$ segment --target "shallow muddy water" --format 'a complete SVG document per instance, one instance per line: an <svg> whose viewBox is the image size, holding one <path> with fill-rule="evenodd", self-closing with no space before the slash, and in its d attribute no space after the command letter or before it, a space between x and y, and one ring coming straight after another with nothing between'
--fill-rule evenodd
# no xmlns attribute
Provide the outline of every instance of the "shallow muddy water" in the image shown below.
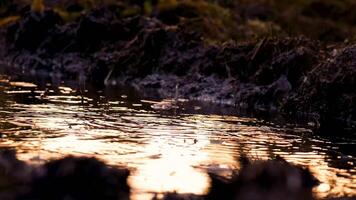
<svg viewBox="0 0 356 200"><path fill-rule="evenodd" d="M208 172L229 176L232 170L239 168L238 158L242 154L258 159L267 159L279 154L288 161L308 167L322 183L315 191L318 197L356 196L355 140L339 138L333 139L317 136L306 128L271 123L254 118L235 116L236 111L230 108L221 108L195 102L180 101L178 109L167 101L159 103L154 101L141 99L129 91L116 89L94 92L87 91L84 86L64 87L39 86L29 82L12 82L2 76L0 83L0 148L11 147L17 150L19 158L35 164L70 154L82 156L94 156L112 165L125 166L133 170L128 182L132 188L132 199L149 199L156 193L171 191L182 193L204 194L209 186Z"/></svg>

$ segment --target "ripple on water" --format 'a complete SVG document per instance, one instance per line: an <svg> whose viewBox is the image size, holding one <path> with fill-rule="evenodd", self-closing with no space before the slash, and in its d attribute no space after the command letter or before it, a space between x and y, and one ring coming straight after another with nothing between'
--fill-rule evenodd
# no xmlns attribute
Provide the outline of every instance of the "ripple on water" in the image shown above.
<svg viewBox="0 0 356 200"><path fill-rule="evenodd" d="M134 170L129 181L137 196L133 198L147 198L147 194L155 192L178 191L176 192L201 194L205 193L210 184L206 171L228 176L233 169L239 168L238 158L242 153L257 159L266 159L279 155L291 162L308 167L322 183L315 191L319 197L356 195L356 173L354 154L348 155L341 152L338 148L347 145L354 145L355 141L345 140L333 141L313 135L310 130L303 128L284 128L277 125L269 124L254 118L247 118L228 115L202 114L205 106L199 105L200 114L191 114L187 112L179 114L173 110L168 112L164 110L156 111L151 108L153 103L157 105L155 101L132 99L126 94L119 94L113 97L89 93L82 95L70 87L48 88L41 90L35 84L23 82L0 81L0 101L2 109L0 113L1 147L13 147L17 149L20 158L33 162L38 162L55 157L59 157L69 154L77 155L94 156L104 160L113 165L124 165ZM190 102L180 102L180 107L189 106ZM185 177L190 177L188 182Z"/></svg>

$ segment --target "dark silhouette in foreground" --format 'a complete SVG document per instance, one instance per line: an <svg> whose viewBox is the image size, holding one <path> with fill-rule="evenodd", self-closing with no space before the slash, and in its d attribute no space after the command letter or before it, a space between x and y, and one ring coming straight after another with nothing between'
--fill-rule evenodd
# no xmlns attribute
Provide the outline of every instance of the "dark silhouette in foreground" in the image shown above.
<svg viewBox="0 0 356 200"><path fill-rule="evenodd" d="M29 193L19 198L25 200L44 200L48 199L57 200L71 199L76 200L96 200L100 199L107 200L129 199L130 190L127 184L127 178L129 174L128 170L110 168L100 161L94 158L73 157L69 156L62 159L51 161L47 163L43 166L44 174L35 178L32 183L31 190Z"/></svg>
<svg viewBox="0 0 356 200"><path fill-rule="evenodd" d="M17 159L15 153L12 151L5 150L0 153L0 199L3 200L119 200L129 200L130 189L127 183L127 178L129 174L129 170L109 167L104 163L94 158L78 157L74 157L70 156L56 160L50 161L41 166L36 167L25 163Z"/></svg>
<svg viewBox="0 0 356 200"><path fill-rule="evenodd" d="M212 174L211 173L212 182L211 189L206 199L213 200L221 199L228 200L273 200L277 199L294 200L304 200L313 199L312 188L319 184L319 183L311 173L309 170L301 167L292 165L280 157L275 158L275 159L267 161L251 161L245 160L241 169L238 174L228 181L222 179Z"/></svg>
<svg viewBox="0 0 356 200"><path fill-rule="evenodd" d="M48 162L40 166L34 166L18 160L14 151L4 150L0 154L0 196L2 200L103 200L125 200L130 199L130 189L127 183L129 171L125 169L119 169L110 167L104 163L94 158L78 157L69 156ZM241 169L230 179L226 179L210 173L212 181L211 187L209 193L205 196L201 196L185 194L168 193L163 198L167 200L182 199L201 199L216 200L220 199L229 200L271 200L275 199L296 200L304 200L313 199L312 188L319 183L313 176L309 170L301 167L290 164L282 158L278 157L276 159L265 161L250 161L246 159L243 160Z"/></svg>

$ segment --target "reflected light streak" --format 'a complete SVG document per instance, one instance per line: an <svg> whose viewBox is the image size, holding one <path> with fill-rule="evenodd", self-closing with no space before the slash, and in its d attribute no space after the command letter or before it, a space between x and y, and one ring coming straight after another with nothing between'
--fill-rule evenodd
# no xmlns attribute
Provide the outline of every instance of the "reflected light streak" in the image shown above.
<svg viewBox="0 0 356 200"><path fill-rule="evenodd" d="M3 131L6 135L1 142L0 146L9 146L16 147L20 158L33 162L46 160L67 155L94 156L107 162L112 165L124 165L134 170L129 178L129 182L135 195L133 199L148 199L152 197L152 193L172 192L202 194L206 193L210 183L206 171L227 175L229 171L240 168L237 160L242 153L257 159L268 159L274 155L280 155L288 161L297 164L309 167L319 180L323 182L315 191L318 197L356 195L355 186L355 171L339 169L331 166L326 157L327 149L317 140L304 141L305 137L300 133L293 135L284 134L283 129L279 130L270 127L258 125L257 120L230 116L204 115L163 116L158 113L122 106L121 103L109 102L110 107L91 105L92 99L86 97L72 96L70 88L62 87L62 96L47 96L48 103L44 104L23 104L13 102L6 112L7 113L0 123L12 122L12 126L18 126L23 128L9 128ZM86 104L81 104L83 98Z"/></svg>

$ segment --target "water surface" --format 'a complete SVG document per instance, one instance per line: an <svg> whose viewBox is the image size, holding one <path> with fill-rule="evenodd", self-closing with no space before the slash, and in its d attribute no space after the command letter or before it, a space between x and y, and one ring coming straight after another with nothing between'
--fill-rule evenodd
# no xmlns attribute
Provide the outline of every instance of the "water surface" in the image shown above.
<svg viewBox="0 0 356 200"><path fill-rule="evenodd" d="M229 176L232 170L239 168L238 157L243 154L256 159L267 159L279 154L288 161L308 167L322 183L315 191L319 197L354 196L356 191L355 140L339 138L332 140L314 135L312 131L306 128L291 126L283 126L254 118L237 116L232 108L222 108L191 102L180 101L180 109L158 110L160 104L150 100L140 99L128 91L118 89L93 92L87 91L85 87L70 87L66 86L54 87L50 85L38 86L34 83L10 81L6 76L0 79L0 147L11 147L17 150L19 158L35 164L54 158L62 157L67 155L94 156L114 166L124 166L133 170L129 182L133 190L133 199L150 199L154 193L173 191L184 193L205 194L209 186L208 172L217 173L223 176Z"/></svg>

